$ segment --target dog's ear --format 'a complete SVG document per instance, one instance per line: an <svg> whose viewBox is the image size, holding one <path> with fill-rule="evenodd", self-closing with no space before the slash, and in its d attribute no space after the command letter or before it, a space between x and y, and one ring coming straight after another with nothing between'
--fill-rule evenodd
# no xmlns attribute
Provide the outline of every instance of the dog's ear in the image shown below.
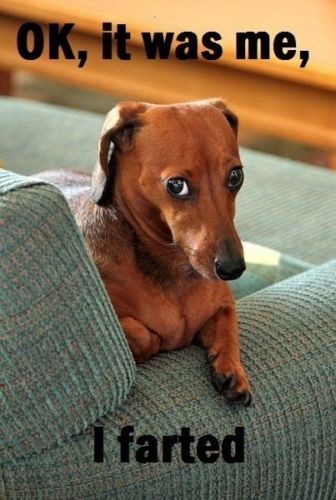
<svg viewBox="0 0 336 500"><path fill-rule="evenodd" d="M115 106L107 115L104 122L101 133L98 150L98 158L92 174L91 185L91 197L94 202L98 204L103 204L109 191L112 186L114 176L115 156L116 152L121 153L128 151L132 148L135 131L135 129L141 125L140 118L140 114L147 109L148 105L144 103L130 102L122 102Z"/></svg>
<svg viewBox="0 0 336 500"><path fill-rule="evenodd" d="M224 115L229 123L232 129L236 136L238 135L238 117L227 107L226 102L219 98L215 98L210 100L210 103L214 106L218 108L223 111Z"/></svg>

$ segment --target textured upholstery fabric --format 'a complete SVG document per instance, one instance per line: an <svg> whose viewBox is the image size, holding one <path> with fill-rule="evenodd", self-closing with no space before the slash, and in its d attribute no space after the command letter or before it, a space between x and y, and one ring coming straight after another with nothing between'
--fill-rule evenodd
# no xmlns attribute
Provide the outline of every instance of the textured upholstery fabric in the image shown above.
<svg viewBox="0 0 336 500"><path fill-rule="evenodd" d="M336 191L336 176L334 172L288 160L243 150L242 158L246 167L246 181L237 199L237 225L243 239L266 246L295 257L316 264L336 258L336 211L335 207Z"/></svg>
<svg viewBox="0 0 336 500"><path fill-rule="evenodd" d="M335 499L336 483L334 460L336 432L335 411L335 329L336 261L300 274L239 301L239 308L243 359L252 382L255 401L251 408L234 408L224 404L211 385L204 351L196 347L160 355L138 369L136 380L124 405L99 421L105 426L105 463L94 465L92 427L62 446L3 467L4 488L9 499L22 498L54 498L189 499L271 499L295 498L312 499ZM172 463L142 464L135 463L133 451L130 464L120 464L117 436L124 425L134 425L136 435L151 434L158 437L180 432L181 427L188 426L195 437L209 433L221 439L227 434L233 433L235 426L244 426L246 435L244 463L229 464L220 459L212 464L205 464L196 459L195 464L185 464L175 452Z"/></svg>
<svg viewBox="0 0 336 500"><path fill-rule="evenodd" d="M0 97L0 161L3 168L27 175L43 170L52 168L82 169L90 171L95 163L99 137L103 120L102 116L79 111L69 110L65 108L27 101L20 99Z"/></svg>
<svg viewBox="0 0 336 500"><path fill-rule="evenodd" d="M245 183L237 199L237 223L242 239L263 245L302 260L317 264L336 258L336 212L335 207L336 175L326 170L271 156L242 149L242 157L245 168ZM67 168L91 171L95 163L99 133L103 122L103 116L15 99L0 98L0 160L5 168L24 174L30 174L44 169L57 168Z"/></svg>
<svg viewBox="0 0 336 500"><path fill-rule="evenodd" d="M230 282L231 289L236 299L242 298L261 289L288 278L294 275L307 270L314 266L310 264L269 248L247 242L243 242L245 262L246 262L246 270L241 277L237 280Z"/></svg>
<svg viewBox="0 0 336 500"><path fill-rule="evenodd" d="M0 416L0 462L37 452L54 445L81 431L103 414L114 409L123 402L127 395L134 377L134 362L116 318L110 306L96 270L85 250L81 236L63 196L55 188L4 171L0 171Z"/></svg>

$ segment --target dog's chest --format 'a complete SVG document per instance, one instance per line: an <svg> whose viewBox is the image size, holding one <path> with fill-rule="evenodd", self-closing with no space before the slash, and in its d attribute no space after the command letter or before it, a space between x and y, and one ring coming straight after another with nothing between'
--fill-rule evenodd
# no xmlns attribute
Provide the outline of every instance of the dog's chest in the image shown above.
<svg viewBox="0 0 336 500"><path fill-rule="evenodd" d="M192 341L195 335L218 310L225 303L232 300L228 287L224 282L211 282L207 280L197 280L183 282L169 288L164 288L147 276L130 267L127 274L114 272L112 277L104 279L106 287L119 319L132 318L140 322L148 329L156 333L161 338L161 350L177 349L189 345Z"/></svg>
<svg viewBox="0 0 336 500"><path fill-rule="evenodd" d="M184 298L179 300L173 297L161 293L148 297L148 301L145 308L140 307L141 319L148 328L156 332L161 337L161 346L164 350L180 348L190 343L197 329L199 321L199 314L192 314L190 308L188 301Z"/></svg>
<svg viewBox="0 0 336 500"><path fill-rule="evenodd" d="M125 305L128 309L127 314L142 322L147 328L157 333L160 337L162 350L176 349L190 344L194 336L216 311L219 305L221 299L220 294L214 294L212 289L207 285L194 284L196 286L187 286L184 291L177 293L171 290L163 290L159 287L147 282L141 282L133 283L132 295L129 295L129 299Z"/></svg>

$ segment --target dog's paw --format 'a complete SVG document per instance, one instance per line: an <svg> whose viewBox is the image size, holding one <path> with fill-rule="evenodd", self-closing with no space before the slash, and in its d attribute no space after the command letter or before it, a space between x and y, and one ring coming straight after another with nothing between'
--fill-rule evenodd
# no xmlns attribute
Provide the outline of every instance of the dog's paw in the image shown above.
<svg viewBox="0 0 336 500"><path fill-rule="evenodd" d="M221 393L225 400L230 403L239 404L246 406L250 406L252 399L250 385L243 369L238 363L236 366L218 368L220 367L212 365L211 370L211 381L216 390Z"/></svg>

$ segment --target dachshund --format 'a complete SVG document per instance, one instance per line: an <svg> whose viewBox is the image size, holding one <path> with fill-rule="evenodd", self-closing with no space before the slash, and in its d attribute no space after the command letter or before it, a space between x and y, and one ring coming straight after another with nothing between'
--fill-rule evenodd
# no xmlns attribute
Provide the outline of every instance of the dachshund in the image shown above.
<svg viewBox="0 0 336 500"><path fill-rule="evenodd" d="M204 347L211 367L211 382L227 401L249 405L251 401L251 388L240 359L238 323L235 302L227 282L240 277L246 268L242 245L234 224L236 196L243 183L244 176L237 143L238 119L220 98L168 105L157 105L139 102L121 102L108 113L103 126L98 151L98 159L90 179L89 174L61 171L51 171L39 174L40 178L56 184L62 190L68 201L114 307L136 362L143 363L159 352L182 348L194 342Z"/></svg>

